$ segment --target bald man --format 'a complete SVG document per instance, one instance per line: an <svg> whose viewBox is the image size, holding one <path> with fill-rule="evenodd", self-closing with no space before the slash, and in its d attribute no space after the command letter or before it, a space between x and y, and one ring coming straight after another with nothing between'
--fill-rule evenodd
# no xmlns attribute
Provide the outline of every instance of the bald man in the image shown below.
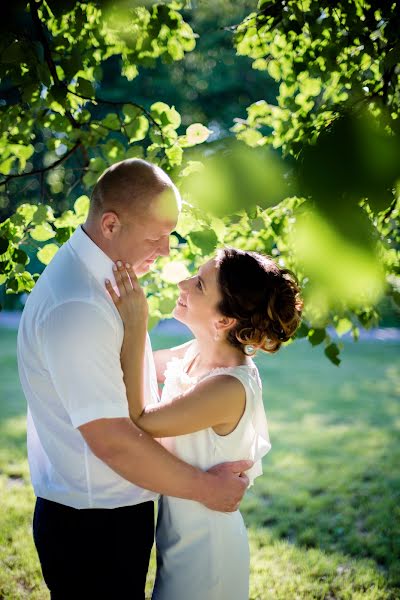
<svg viewBox="0 0 400 600"><path fill-rule="evenodd" d="M178 191L166 173L156 166L141 160L131 159L117 163L105 171L94 188L87 220L62 247L42 274L26 303L18 332L18 363L21 382L28 404L28 456L33 487L37 498L33 522L33 532L44 578L53 599L102 598L143 599L149 559L154 537L154 500L161 494L199 501L211 509L228 512L236 510L248 484L248 478L241 474L252 464L247 461L219 465L206 473L177 459L130 420L120 358L124 326L104 286L105 279L114 280L112 266L119 260L131 263L137 275L145 274L157 257L169 255L169 235L175 228L181 202ZM145 396L151 404L158 399L156 372L150 342L147 338L145 362Z"/></svg>

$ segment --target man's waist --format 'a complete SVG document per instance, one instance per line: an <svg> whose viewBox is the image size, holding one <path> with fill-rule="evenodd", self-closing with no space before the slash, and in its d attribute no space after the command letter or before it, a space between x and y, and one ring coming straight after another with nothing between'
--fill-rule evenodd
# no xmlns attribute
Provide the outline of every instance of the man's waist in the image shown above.
<svg viewBox="0 0 400 600"><path fill-rule="evenodd" d="M48 485L41 485L33 482L34 491L36 496L68 507L79 509L108 509L119 508L125 506L133 506L144 502L156 500L159 496L157 493L137 487L132 484L126 489L124 493L101 492L97 490L85 491L79 491L71 489L55 489Z"/></svg>

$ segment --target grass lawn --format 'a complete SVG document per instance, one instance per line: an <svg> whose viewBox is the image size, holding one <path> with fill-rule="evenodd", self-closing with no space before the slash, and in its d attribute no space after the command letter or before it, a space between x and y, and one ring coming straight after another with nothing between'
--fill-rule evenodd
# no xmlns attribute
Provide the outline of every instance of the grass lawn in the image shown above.
<svg viewBox="0 0 400 600"><path fill-rule="evenodd" d="M252 558L250 599L255 600L310 600L371 600L400 598L400 367L398 359L400 344L395 342L346 342L339 369L330 364L319 347L313 349L303 340L281 350L276 356L260 356L257 360L264 384L264 396L269 420L272 449L264 462L264 474L248 492L242 504L242 511L249 530ZM40 569L31 537L31 519L34 497L30 486L25 443L25 402L19 386L15 359L16 332L0 328L0 598L12 600L26 598L40 600L50 598L41 580ZM153 338L154 348L180 343L184 338L159 335ZM154 576L154 556L148 582L149 594Z"/></svg>

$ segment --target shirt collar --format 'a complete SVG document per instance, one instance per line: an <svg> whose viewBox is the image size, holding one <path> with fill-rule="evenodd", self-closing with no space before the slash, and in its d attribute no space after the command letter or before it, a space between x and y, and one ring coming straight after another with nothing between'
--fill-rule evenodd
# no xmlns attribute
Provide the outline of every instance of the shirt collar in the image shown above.
<svg viewBox="0 0 400 600"><path fill-rule="evenodd" d="M109 279L114 286L115 280L112 268L114 263L111 258L104 253L91 239L84 231L81 226L78 226L73 234L67 242L83 263L90 272L100 284L104 288L105 279Z"/></svg>

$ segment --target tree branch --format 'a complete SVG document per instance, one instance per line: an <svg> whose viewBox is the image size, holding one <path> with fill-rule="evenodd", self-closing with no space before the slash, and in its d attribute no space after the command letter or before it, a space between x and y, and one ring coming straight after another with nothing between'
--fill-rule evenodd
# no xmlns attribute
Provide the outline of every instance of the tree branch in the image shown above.
<svg viewBox="0 0 400 600"><path fill-rule="evenodd" d="M164 145L165 143L162 128L155 120L149 112L142 106L132 101L113 101L104 99L96 98L92 98L78 93L70 89L66 85L66 91L71 94L84 100L89 101L96 105L101 104L116 106L130 105L140 110L159 131Z"/></svg>
<svg viewBox="0 0 400 600"><path fill-rule="evenodd" d="M37 29L39 38L44 50L44 56L50 72L53 79L54 84L58 85L62 85L57 73L56 66L52 57L51 50L48 41L44 32L41 20L38 13L37 4L34 0L30 0L30 7L32 19ZM74 128L80 128L80 124L75 119L70 111L66 109L66 114L70 122Z"/></svg>
<svg viewBox="0 0 400 600"><path fill-rule="evenodd" d="M26 173L7 175L0 173L0 176L2 176L6 179L0 181L0 185L6 185L10 180L18 178L27 177L38 174L42 174L55 168L61 164L71 156L81 145L81 141L78 141L66 154L56 161L50 165L41 169L37 169Z"/></svg>

